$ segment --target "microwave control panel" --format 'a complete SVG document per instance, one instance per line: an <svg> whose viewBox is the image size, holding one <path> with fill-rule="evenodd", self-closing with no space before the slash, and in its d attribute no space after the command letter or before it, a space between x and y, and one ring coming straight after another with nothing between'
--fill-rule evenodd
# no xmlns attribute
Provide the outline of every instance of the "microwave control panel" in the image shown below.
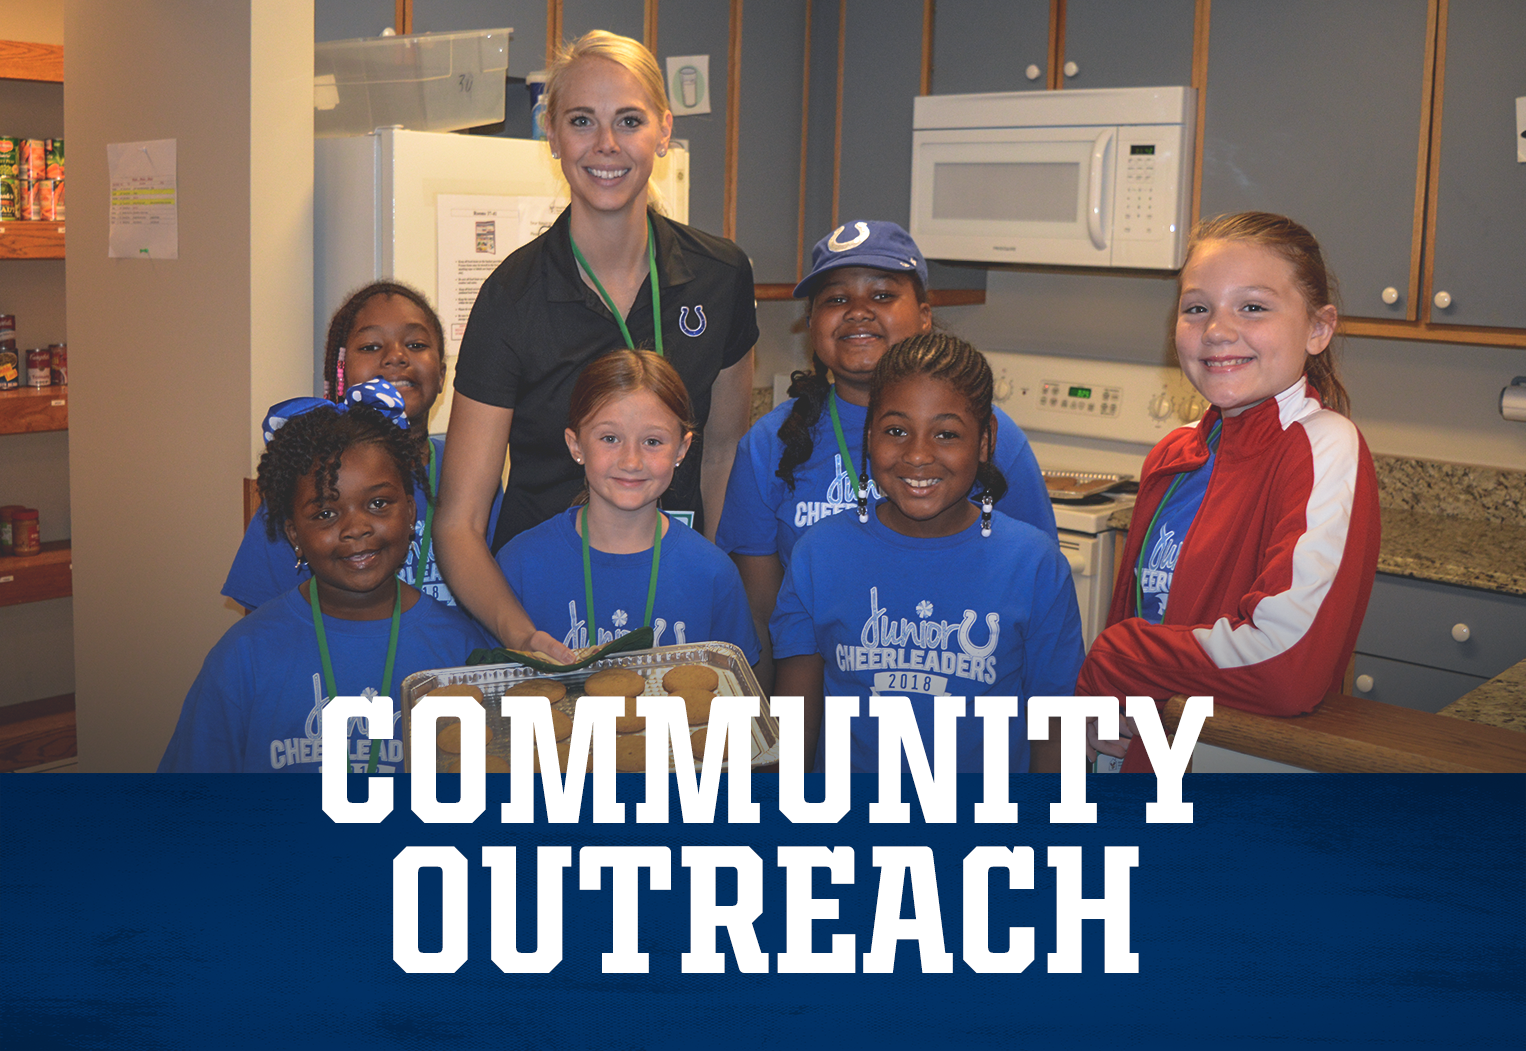
<svg viewBox="0 0 1526 1051"><path fill-rule="evenodd" d="M1178 253L1185 243L1185 230L1181 229L1182 218L1187 214L1190 180L1183 163L1190 159L1184 149L1184 133L1181 125L1159 126L1124 126L1119 129L1113 200L1113 265L1131 266L1160 266L1165 258L1179 266Z"/></svg>

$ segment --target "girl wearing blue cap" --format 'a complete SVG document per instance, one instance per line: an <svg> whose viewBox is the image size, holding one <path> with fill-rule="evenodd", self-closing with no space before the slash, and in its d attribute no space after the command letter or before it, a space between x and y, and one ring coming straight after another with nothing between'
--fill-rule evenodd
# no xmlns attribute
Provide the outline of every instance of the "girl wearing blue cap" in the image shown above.
<svg viewBox="0 0 1526 1051"><path fill-rule="evenodd" d="M848 221L814 245L811 272L796 286L794 297L807 299L813 369L792 373L791 399L761 418L739 442L715 543L737 562L760 636L768 646L766 628L795 543L811 524L856 507L855 491L865 467L861 449L872 373L889 346L932 329L932 315L926 292L928 266L914 241L902 227L890 221ZM996 408L993 461L1009 482L1007 493L995 506L1004 514L1055 536L1055 519L1037 463L1023 433L1005 413ZM766 690L771 686L772 667L767 648L758 670Z"/></svg>
<svg viewBox="0 0 1526 1051"><path fill-rule="evenodd" d="M316 398L293 399L273 407L265 422L267 445L257 472L270 538L281 532L314 577L264 604L233 626L211 650L189 692L159 770L201 772L320 772L323 706L335 696L396 696L404 677L419 670L462 665L472 649L494 645L475 621L397 578L413 539L415 486L428 493L422 446L410 437L405 397L386 380L374 379L350 390L338 405ZM397 738L372 742L353 724L346 743L351 770L389 773L401 768L402 742ZM394 728L401 708L394 704Z"/></svg>

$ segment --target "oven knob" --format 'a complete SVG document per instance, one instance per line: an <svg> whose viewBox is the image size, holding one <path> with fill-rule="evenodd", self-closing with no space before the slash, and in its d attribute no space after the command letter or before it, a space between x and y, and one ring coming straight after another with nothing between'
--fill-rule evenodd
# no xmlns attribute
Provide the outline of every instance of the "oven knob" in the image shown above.
<svg viewBox="0 0 1526 1051"><path fill-rule="evenodd" d="M1169 395L1162 391L1153 397L1148 403L1147 410L1150 416L1156 420L1163 420L1170 416L1173 410L1173 404Z"/></svg>
<svg viewBox="0 0 1526 1051"><path fill-rule="evenodd" d="M1200 418L1207 409L1207 403L1202 397L1194 396L1185 401L1180 410L1179 417L1183 422L1189 423Z"/></svg>
<svg viewBox="0 0 1526 1051"><path fill-rule="evenodd" d="M1012 382L1004 375L995 383L994 394L994 399L1000 402L1004 402L1011 397L1013 390Z"/></svg>

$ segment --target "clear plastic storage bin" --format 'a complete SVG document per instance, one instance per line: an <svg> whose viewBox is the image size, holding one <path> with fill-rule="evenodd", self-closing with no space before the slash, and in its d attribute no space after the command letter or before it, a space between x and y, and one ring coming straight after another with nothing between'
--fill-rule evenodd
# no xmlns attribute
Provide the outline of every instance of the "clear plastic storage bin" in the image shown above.
<svg viewBox="0 0 1526 1051"><path fill-rule="evenodd" d="M324 137L367 134L380 126L398 125L416 131L448 131L504 121L506 75L511 28L330 41L315 44L314 135Z"/></svg>

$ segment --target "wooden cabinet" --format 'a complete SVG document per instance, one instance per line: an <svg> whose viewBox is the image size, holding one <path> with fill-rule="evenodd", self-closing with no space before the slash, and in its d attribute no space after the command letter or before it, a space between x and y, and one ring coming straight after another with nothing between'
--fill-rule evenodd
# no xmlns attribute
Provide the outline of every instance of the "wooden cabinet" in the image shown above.
<svg viewBox="0 0 1526 1051"><path fill-rule="evenodd" d="M1195 9L1195 0L1154 0L1143 4L1135 0L1066 0L1064 7L1062 85L1067 89L1149 87L1191 84L1192 75Z"/></svg>
<svg viewBox="0 0 1526 1051"><path fill-rule="evenodd" d="M1437 78L1439 99L1436 111L1439 139L1432 169L1433 265L1425 295L1431 322L1438 325L1499 326L1526 329L1526 237L1526 164L1516 161L1516 98L1526 94L1526 4L1508 0L1452 0L1442 6L1446 13ZM1435 298L1444 293L1444 308Z"/></svg>
<svg viewBox="0 0 1526 1051"><path fill-rule="evenodd" d="M1526 598L1379 574L1357 644L1355 696L1434 713L1526 657Z"/></svg>
<svg viewBox="0 0 1526 1051"><path fill-rule="evenodd" d="M1046 89L1050 73L1050 0L936 0L933 31L931 94L945 94Z"/></svg>
<svg viewBox="0 0 1526 1051"><path fill-rule="evenodd" d="M1355 335L1526 346L1526 297L1520 293L1520 275L1526 268L1526 166L1515 161L1514 99L1521 94L1520 55L1526 44L1526 7L1501 0L1391 0L1334 4L1319 0L1287 0L1272 19L1261 0L1217 0L1211 5L1200 209L1202 216L1253 209L1287 213L1315 231L1341 284L1346 330Z"/></svg>
<svg viewBox="0 0 1526 1051"><path fill-rule="evenodd" d="M1273 18L1260 0L1216 0L1211 9L1202 169L1201 216L1260 209L1290 215L1314 231L1340 281L1347 315L1415 320L1419 284L1415 218L1427 71L1427 0L1333 4L1320 0L1288 0ZM1395 289L1395 303L1384 303L1383 289Z"/></svg>
<svg viewBox="0 0 1526 1051"><path fill-rule="evenodd" d="M0 607L68 596L72 594L71 554L69 540L56 540L44 543L40 554L28 556L0 556ZM22 388L0 392L0 436L65 431L68 425L68 387ZM31 261L64 259L64 222L25 221L0 223L0 260L11 266L33 266ZM62 47L0 40L0 81L62 82ZM24 350L39 343L31 337L17 343L23 354L20 371L25 378ZM22 313L7 302L0 303L6 313ZM0 502L11 503L6 494L0 486ZM0 458L7 454L0 443ZM0 292L14 291L0 286Z"/></svg>

